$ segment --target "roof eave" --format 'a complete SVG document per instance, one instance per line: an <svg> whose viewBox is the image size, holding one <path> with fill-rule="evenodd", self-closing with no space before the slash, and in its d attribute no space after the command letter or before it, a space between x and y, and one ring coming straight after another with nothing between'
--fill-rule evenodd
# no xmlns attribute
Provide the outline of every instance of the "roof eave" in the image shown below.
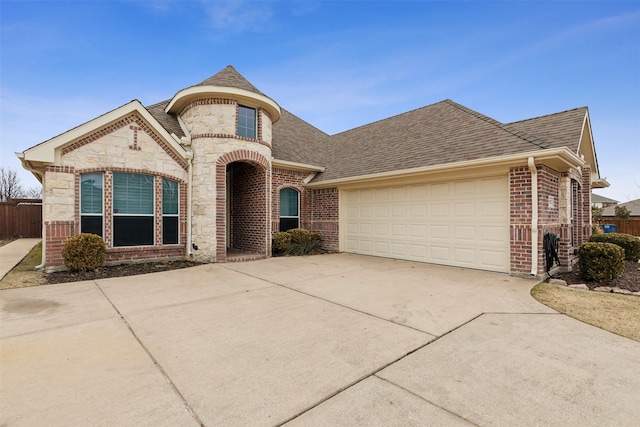
<svg viewBox="0 0 640 427"><path fill-rule="evenodd" d="M185 107L191 102L204 97L225 98L230 98L238 100L239 102L248 104L248 106L259 106L265 109L271 117L274 123L281 117L281 108L276 102L267 96L244 89L220 86L212 86L193 86L182 90L175 94L164 110L168 113L180 114Z"/></svg>
<svg viewBox="0 0 640 427"><path fill-rule="evenodd" d="M327 169L325 167L314 165L294 162L282 160L274 159L272 161L272 167L284 169L289 170L307 172L323 172Z"/></svg>
<svg viewBox="0 0 640 427"><path fill-rule="evenodd" d="M567 171L571 168L584 166L585 162L566 147L540 150L509 155L491 157L466 161L442 164L409 169L384 172L322 181L308 184L308 188L326 188L380 181L397 178L402 178L446 172L460 171L484 168L504 168L527 165L528 158L533 157L536 164L545 164L561 172Z"/></svg>

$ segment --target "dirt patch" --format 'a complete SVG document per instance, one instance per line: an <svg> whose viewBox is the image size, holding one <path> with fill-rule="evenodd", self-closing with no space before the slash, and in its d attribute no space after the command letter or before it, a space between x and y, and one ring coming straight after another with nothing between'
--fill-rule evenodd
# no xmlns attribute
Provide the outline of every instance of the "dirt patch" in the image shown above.
<svg viewBox="0 0 640 427"><path fill-rule="evenodd" d="M116 265L102 267L95 271L79 272L63 271L46 274L48 283L52 284L101 279L115 277L120 277L159 272L186 268L199 265L201 263L179 260L177 261L155 262Z"/></svg>
<svg viewBox="0 0 640 427"><path fill-rule="evenodd" d="M580 273L578 263L574 267L574 271L566 273L556 274L551 277L561 279L567 282L568 285L575 284L585 284L591 289L600 286L604 286L617 287L622 289L626 289L632 292L636 292L640 291L640 263L627 261L623 275L613 281L606 284L590 281L583 279Z"/></svg>

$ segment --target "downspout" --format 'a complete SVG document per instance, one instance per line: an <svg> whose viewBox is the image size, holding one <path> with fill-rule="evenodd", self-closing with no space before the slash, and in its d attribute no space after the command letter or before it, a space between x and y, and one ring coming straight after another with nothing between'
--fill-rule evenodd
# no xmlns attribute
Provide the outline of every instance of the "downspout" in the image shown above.
<svg viewBox="0 0 640 427"><path fill-rule="evenodd" d="M187 256L192 256L192 189L193 171L192 160L193 156L191 152L190 155L187 159L188 165L188 171L187 194Z"/></svg>
<svg viewBox="0 0 640 427"><path fill-rule="evenodd" d="M35 175L40 176L40 181L42 185L42 201L43 199L42 208L44 214L44 198L45 178L45 174L33 168L29 161L24 159L24 153L16 153L22 163L23 167L31 172ZM33 268L35 270L39 271L44 269L46 262L46 228L43 214L42 229L41 233L42 235L42 240L41 263Z"/></svg>
<svg viewBox="0 0 640 427"><path fill-rule="evenodd" d="M532 235L531 262L531 275L536 277L538 268L538 182L537 171L534 159L534 157L528 157L528 166L531 173L531 188L532 210L531 231Z"/></svg>

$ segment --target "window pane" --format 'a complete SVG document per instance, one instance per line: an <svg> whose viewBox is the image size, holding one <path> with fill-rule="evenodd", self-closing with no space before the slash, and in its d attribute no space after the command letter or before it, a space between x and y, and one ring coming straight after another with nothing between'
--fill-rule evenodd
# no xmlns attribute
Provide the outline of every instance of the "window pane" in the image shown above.
<svg viewBox="0 0 640 427"><path fill-rule="evenodd" d="M178 217L169 217L165 216L162 221L163 225L163 244L178 244Z"/></svg>
<svg viewBox="0 0 640 427"><path fill-rule="evenodd" d="M279 231L285 231L299 227L299 219L297 218L280 218L280 226Z"/></svg>
<svg viewBox="0 0 640 427"><path fill-rule="evenodd" d="M98 235L103 237L103 220L102 222L103 217L101 216L81 216L81 233L89 233Z"/></svg>
<svg viewBox="0 0 640 427"><path fill-rule="evenodd" d="M113 232L114 246L130 246L153 245L154 241L154 216L114 216L113 219L114 228Z"/></svg>
<svg viewBox="0 0 640 427"><path fill-rule="evenodd" d="M285 188L280 191L280 216L298 216L298 204L299 194L297 190L290 188Z"/></svg>
<svg viewBox="0 0 640 427"><path fill-rule="evenodd" d="M252 108L242 106L238 106L238 127L237 132L238 136L254 139L256 138L256 110Z"/></svg>
<svg viewBox="0 0 640 427"><path fill-rule="evenodd" d="M82 174L81 176L80 205L81 213L87 213L102 214L103 195L103 182L101 173L92 173L90 174Z"/></svg>
<svg viewBox="0 0 640 427"><path fill-rule="evenodd" d="M163 189L162 198L163 210L163 214L178 214L179 199L178 182L166 179L162 180Z"/></svg>
<svg viewBox="0 0 640 427"><path fill-rule="evenodd" d="M114 173L113 178L113 202L114 214L154 214L154 177L149 175L122 173Z"/></svg>

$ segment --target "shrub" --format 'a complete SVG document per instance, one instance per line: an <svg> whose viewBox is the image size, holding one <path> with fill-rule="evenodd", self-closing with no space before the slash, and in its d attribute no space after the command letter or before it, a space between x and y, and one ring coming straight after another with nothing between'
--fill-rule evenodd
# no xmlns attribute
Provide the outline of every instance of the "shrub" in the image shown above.
<svg viewBox="0 0 640 427"><path fill-rule="evenodd" d="M586 242L581 245L579 252L579 265L581 274L584 279L603 283L607 283L619 277L623 274L625 266L624 256L624 252L622 248L612 243L594 242Z"/></svg>
<svg viewBox="0 0 640 427"><path fill-rule="evenodd" d="M286 255L304 255L313 254L317 253L321 251L322 244L321 237L319 234L311 232L304 230L309 234L299 233L296 238L300 239L297 243L293 243L294 238L292 234L292 243L290 247L286 250ZM301 239L301 235L303 236Z"/></svg>
<svg viewBox="0 0 640 427"><path fill-rule="evenodd" d="M274 254L294 255L304 255L320 253L322 249L322 240L320 235L302 228L296 228L283 232L275 232L273 238L273 250Z"/></svg>
<svg viewBox="0 0 640 427"><path fill-rule="evenodd" d="M600 233L600 229L599 229L598 225L593 224L592 227L592 235L595 235Z"/></svg>
<svg viewBox="0 0 640 427"><path fill-rule="evenodd" d="M304 243L310 240L313 233L303 228L296 228L286 231L291 237L291 244L299 244Z"/></svg>
<svg viewBox="0 0 640 427"><path fill-rule="evenodd" d="M291 235L287 232L275 232L273 238L273 247L275 251L279 252L286 251L291 245Z"/></svg>
<svg viewBox="0 0 640 427"><path fill-rule="evenodd" d="M636 262L640 259L640 239L632 235L621 233L607 233L605 234L592 235L589 240L591 242L602 242L611 243L620 246L624 251L625 260Z"/></svg>
<svg viewBox="0 0 640 427"><path fill-rule="evenodd" d="M65 243L62 250L62 255L65 266L72 271L90 271L98 269L104 265L106 256L106 247L102 238L98 235L86 233L83 233L70 237Z"/></svg>

